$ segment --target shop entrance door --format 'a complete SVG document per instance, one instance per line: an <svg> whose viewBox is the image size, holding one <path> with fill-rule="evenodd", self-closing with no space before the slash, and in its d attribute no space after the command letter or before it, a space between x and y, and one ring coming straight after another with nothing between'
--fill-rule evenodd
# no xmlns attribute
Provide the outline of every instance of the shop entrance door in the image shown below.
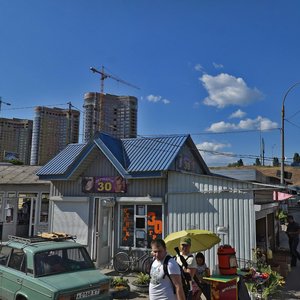
<svg viewBox="0 0 300 300"><path fill-rule="evenodd" d="M18 210L17 215L17 222L16 235L24 237L31 236L35 235L36 216L37 208L36 210L37 201L35 195L36 194L22 194L20 193L18 197L18 202L17 206Z"/></svg>
<svg viewBox="0 0 300 300"><path fill-rule="evenodd" d="M92 257L96 262L97 266L108 264L110 262L112 255L113 227L112 222L114 201L113 198L95 198L94 205L93 239L92 252Z"/></svg>
<svg viewBox="0 0 300 300"><path fill-rule="evenodd" d="M30 237L35 235L36 234L35 230L36 226L36 218L37 220L36 214L37 210L36 208L37 200L35 198L31 198L30 201L31 205L30 206L30 214L29 221L28 236Z"/></svg>

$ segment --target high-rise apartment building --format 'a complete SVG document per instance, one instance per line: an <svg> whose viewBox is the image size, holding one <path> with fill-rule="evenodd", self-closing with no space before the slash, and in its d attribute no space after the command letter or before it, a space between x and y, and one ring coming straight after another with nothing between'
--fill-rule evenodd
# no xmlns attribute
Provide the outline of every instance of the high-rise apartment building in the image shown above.
<svg viewBox="0 0 300 300"><path fill-rule="evenodd" d="M69 109L51 108L39 106L35 108L35 117L33 123L32 143L30 165L43 165L65 148L68 143L78 143L80 116L80 111Z"/></svg>
<svg viewBox="0 0 300 300"><path fill-rule="evenodd" d="M33 120L21 119L14 118L12 119L4 118L0 118L0 161L15 159L19 160L28 165L30 161L31 141L33 125Z"/></svg>
<svg viewBox="0 0 300 300"><path fill-rule="evenodd" d="M87 142L92 138L97 131L101 131L112 135L119 138L133 138L137 137L137 98L132 96L121 96L92 92L84 94L84 109L85 113L84 120L84 141Z"/></svg>

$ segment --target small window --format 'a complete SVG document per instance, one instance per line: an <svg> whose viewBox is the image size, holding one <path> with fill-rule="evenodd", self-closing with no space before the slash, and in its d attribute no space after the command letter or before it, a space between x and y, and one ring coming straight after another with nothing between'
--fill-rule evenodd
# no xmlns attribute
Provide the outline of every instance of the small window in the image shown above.
<svg viewBox="0 0 300 300"><path fill-rule="evenodd" d="M18 249L13 249L13 251L11 255L9 260L8 267L24 272L25 270L25 255L23 251L24 250Z"/></svg>

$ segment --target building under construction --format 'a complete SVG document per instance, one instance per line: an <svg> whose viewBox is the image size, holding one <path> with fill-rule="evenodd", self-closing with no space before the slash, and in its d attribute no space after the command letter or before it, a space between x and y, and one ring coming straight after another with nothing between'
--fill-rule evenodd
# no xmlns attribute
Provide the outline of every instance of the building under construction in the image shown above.
<svg viewBox="0 0 300 300"><path fill-rule="evenodd" d="M65 148L69 143L78 143L80 118L80 111L69 108L70 109L50 108L41 106L35 107L35 117L33 123L32 143L30 165L43 165Z"/></svg>
<svg viewBox="0 0 300 300"><path fill-rule="evenodd" d="M25 164L29 164L30 158L31 140L33 123L32 120L22 119L13 118L13 119L4 118L0 118L0 161L19 160Z"/></svg>
<svg viewBox="0 0 300 300"><path fill-rule="evenodd" d="M96 132L101 131L119 138L137 138L137 98L132 96L119 96L93 92L89 92L84 95L84 141L87 142L92 138Z"/></svg>

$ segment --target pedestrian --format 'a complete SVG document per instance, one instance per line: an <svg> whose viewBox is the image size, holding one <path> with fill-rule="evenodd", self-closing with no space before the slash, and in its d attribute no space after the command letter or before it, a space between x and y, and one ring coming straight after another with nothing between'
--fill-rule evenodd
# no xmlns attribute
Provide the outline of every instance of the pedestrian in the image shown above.
<svg viewBox="0 0 300 300"><path fill-rule="evenodd" d="M190 251L191 247L191 239L187 237L185 237L180 239L180 253L181 257L177 254L176 259L177 263L181 266L189 279L190 283L190 292L187 298L188 299L199 299L199 288L195 283L193 279L195 274L196 274L197 268L197 264L196 260L194 256ZM182 256L187 263L187 267L184 266L182 260Z"/></svg>
<svg viewBox="0 0 300 300"><path fill-rule="evenodd" d="M299 224L295 222L293 216L289 214L287 218L288 224L286 232L288 236L289 240L289 245L291 257L291 267L295 267L297 263L297 257L300 261L300 254L297 250L297 247L299 242L299 238L300 228Z"/></svg>
<svg viewBox="0 0 300 300"><path fill-rule="evenodd" d="M169 259L167 265L167 269L169 276L166 276L164 269L164 261L168 255L165 242L161 239L156 239L151 242L151 247L154 260L151 266L150 275L149 296L149 300L185 300L185 297L182 285L181 275L181 271L179 266L173 258ZM175 288L175 294L174 291L174 286Z"/></svg>
<svg viewBox="0 0 300 300"><path fill-rule="evenodd" d="M198 278L200 283L199 296L199 298L202 292L206 298L206 299L210 299L210 285L202 279L204 278L202 277L209 277L210 275L210 270L207 266L205 262L205 257L202 252L198 252L195 257L196 258L197 266L197 270L196 275Z"/></svg>

